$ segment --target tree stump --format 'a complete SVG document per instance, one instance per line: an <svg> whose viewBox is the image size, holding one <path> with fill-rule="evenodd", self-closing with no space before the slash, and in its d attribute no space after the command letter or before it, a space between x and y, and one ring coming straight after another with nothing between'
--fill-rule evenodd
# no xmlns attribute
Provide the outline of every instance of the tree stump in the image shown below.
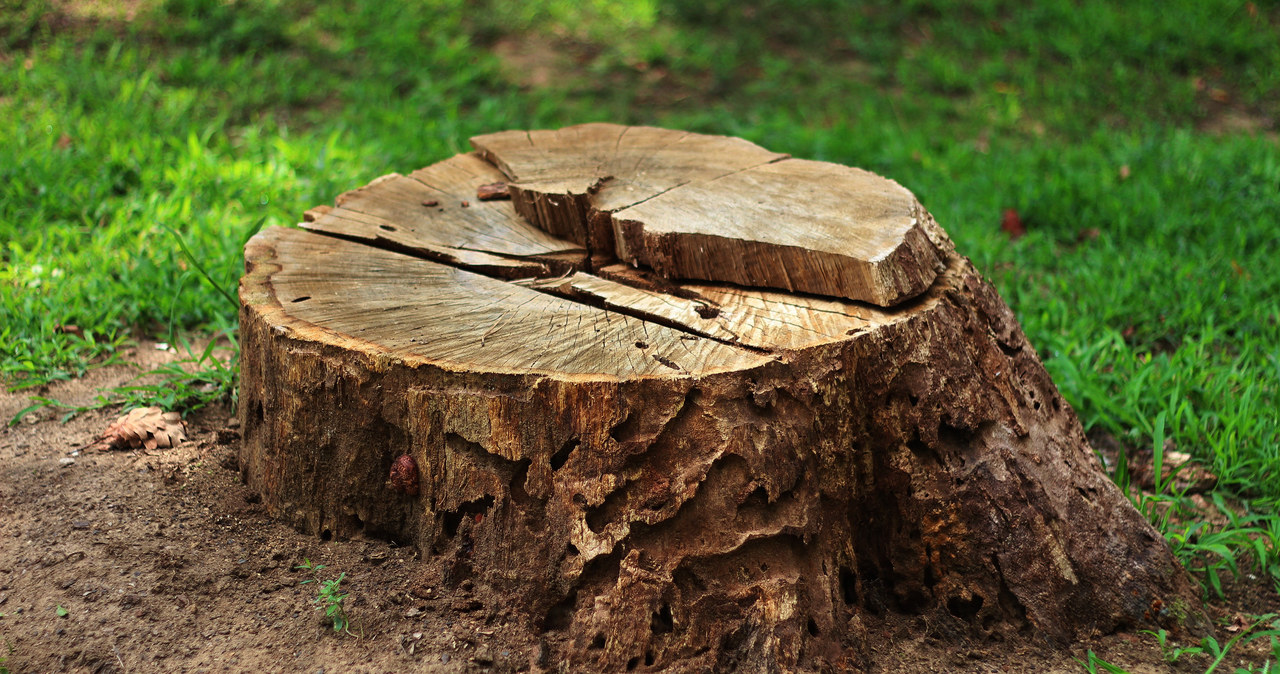
<svg viewBox="0 0 1280 674"><path fill-rule="evenodd" d="M474 576L530 617L527 627L547 637L555 659L596 670L678 668L818 669L865 665L880 629L904 616L923 616L941 638L1040 636L1059 644L1080 636L1152 623L1175 629L1199 620L1195 591L1165 543L1104 475L1073 412L1059 395L1009 310L905 188L865 171L778 155L739 139L593 123L557 131L507 132L472 139L476 150L404 176L392 174L308 212L303 229L269 228L249 241L241 290L243 477L276 516L323 537L378 536L417 546L449 583Z"/></svg>

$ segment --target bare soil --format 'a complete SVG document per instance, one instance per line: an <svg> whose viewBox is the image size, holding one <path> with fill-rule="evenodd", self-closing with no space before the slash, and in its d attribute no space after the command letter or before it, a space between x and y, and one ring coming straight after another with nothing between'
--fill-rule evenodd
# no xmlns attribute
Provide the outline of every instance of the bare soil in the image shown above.
<svg viewBox="0 0 1280 674"><path fill-rule="evenodd" d="M322 541L274 522L240 480L237 464L239 436L228 408L219 408L192 415L189 440L174 449L100 452L79 451L120 414L120 409L87 413L63 424L47 409L0 431L0 638L9 648L4 665L14 672L444 672L568 670L545 656L556 635L536 636L527 618L504 608L503 596L465 581L456 587L442 585L416 551L381 540ZM920 619L902 618L885 623L874 672L1078 672L1086 649L1134 672L1203 671L1209 660L1190 656L1174 666L1164 664L1153 637L1118 633L1060 650L1031 636L1020 642L970 643L938 635ZM87 377L36 391L0 394L0 419L11 419L35 393L82 404L91 401L97 389L125 383L138 370L119 366L94 370ZM1280 610L1280 603L1266 580L1246 577L1231 587L1229 600L1209 606L1224 643L1241 616ZM316 584L302 584L309 574L294 568L306 559L327 566L320 575L328 580L344 572L352 635L333 631L315 605ZM143 342L130 356L144 368L174 356ZM1265 658L1265 643L1232 652L1231 667Z"/></svg>

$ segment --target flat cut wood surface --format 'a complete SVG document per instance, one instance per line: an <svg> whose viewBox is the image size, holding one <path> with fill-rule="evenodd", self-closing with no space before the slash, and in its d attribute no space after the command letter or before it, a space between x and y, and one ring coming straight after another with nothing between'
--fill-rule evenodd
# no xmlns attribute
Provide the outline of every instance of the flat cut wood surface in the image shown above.
<svg viewBox="0 0 1280 674"><path fill-rule="evenodd" d="M940 258L921 227L923 210L909 192L894 182L859 169L809 160L785 159L702 182L692 182L613 214L618 254L624 260L645 265L669 277L724 281L748 287L766 287L861 300L881 306L891 306L922 293L936 277Z"/></svg>
<svg viewBox="0 0 1280 674"><path fill-rule="evenodd" d="M699 374L752 367L769 360L766 356L640 319L427 260L293 229L271 227L253 238L245 251L249 272L242 283L281 326L286 325L299 337L416 364L431 363L450 370L545 374L570 377L588 375L606 379Z"/></svg>
<svg viewBox="0 0 1280 674"><path fill-rule="evenodd" d="M782 159L788 155L769 151L741 138L707 135L659 128L601 123L591 123L554 130L508 131L476 137L470 140L476 149L516 183L516 187L551 195L592 193L594 207L603 211L620 210L689 182L711 180L736 171Z"/></svg>
<svg viewBox="0 0 1280 674"><path fill-rule="evenodd" d="M558 239L533 226L516 213L510 201L480 201L475 194L478 186L504 180L501 173L476 155L459 155L406 176L391 173L365 187L339 196L336 208L326 208L317 213L314 221L303 224L306 229L389 246L457 266L516 277L549 273L552 268L580 267L585 259L585 249L571 242Z"/></svg>
<svg viewBox="0 0 1280 674"><path fill-rule="evenodd" d="M553 131L512 131L472 138L473 146L511 180L517 210L539 227L597 250L606 249L625 262L647 266L672 279L695 279L840 297L888 307L923 293L937 276L942 258L923 230L924 208L899 184L862 170L823 162L792 159L736 138L606 124L589 124Z"/></svg>
<svg viewBox="0 0 1280 674"><path fill-rule="evenodd" d="M578 272L567 278L537 279L527 283L530 287L603 303L606 308L625 312L665 324L674 324L694 334L770 352L794 350L842 340L858 333L893 323L909 315L905 312L894 312L853 302L774 291L716 285L681 284L679 295L627 282L633 271L627 266L613 265L599 270L599 275ZM930 292L923 299L924 304L935 301L938 293Z"/></svg>
<svg viewBox="0 0 1280 674"><path fill-rule="evenodd" d="M790 159L741 140L656 129L593 124L556 131L510 132L475 139L480 152L460 155L405 175L391 174L338 197L334 206L313 209L303 227L326 237L272 230L255 240L249 261L268 263L245 278L273 292L283 316L326 338L363 340L369 348L454 369L616 378L697 375L763 362L787 352L833 342L901 320L912 313L845 299L775 290L768 274L806 278L814 272L803 265L816 261L866 287L876 286L865 264L835 252L843 246L865 257L893 243L896 232L919 233L923 255L934 251L924 226L945 237L906 189L866 172L831 164ZM553 185L563 204L577 190L611 195L603 203L622 208L611 225L627 229L647 222L628 241L645 242L642 261L628 252L630 265L589 260L584 246L550 235L521 215L516 201L477 199L526 165L542 167L531 175L539 186ZM731 217L748 205L770 222L793 221L828 192L843 193L868 226L848 232L841 223L797 231L794 238L804 249L781 244L780 228L760 229L755 256L734 247L749 244L751 224ZM693 268L712 259L728 261L715 269L737 268L736 285L666 279L669 266ZM691 242L702 236L702 256L671 260L689 250L671 242ZM799 192L778 193L779 175L800 185ZM568 171L571 157L588 170L556 177L554 167ZM817 213L819 223L843 218L837 210ZM679 236L659 227L678 220L685 223ZM637 199L623 198L619 190L642 193Z"/></svg>

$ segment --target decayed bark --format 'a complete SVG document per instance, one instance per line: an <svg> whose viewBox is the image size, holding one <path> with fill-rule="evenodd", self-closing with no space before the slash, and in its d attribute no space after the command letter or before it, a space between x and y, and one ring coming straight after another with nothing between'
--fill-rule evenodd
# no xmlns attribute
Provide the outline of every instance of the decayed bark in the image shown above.
<svg viewBox="0 0 1280 674"><path fill-rule="evenodd" d="M764 289L682 282L589 256L582 246L551 240L516 215L520 200L486 202L483 210L397 210L396 202L459 203L494 176L470 156L367 187L307 225L321 233L271 228L250 241L241 289L243 474L275 514L309 531L331 536L377 535L417 545L450 583L473 576L505 593L559 658L589 669L821 668L865 665L880 629L901 616L922 616L942 639L1035 634L1053 642L1147 623L1179 628L1198 619L1193 589L1162 540L1101 472L1073 413L1054 388L1009 310L922 210L917 225L941 264L925 292L892 308Z"/></svg>

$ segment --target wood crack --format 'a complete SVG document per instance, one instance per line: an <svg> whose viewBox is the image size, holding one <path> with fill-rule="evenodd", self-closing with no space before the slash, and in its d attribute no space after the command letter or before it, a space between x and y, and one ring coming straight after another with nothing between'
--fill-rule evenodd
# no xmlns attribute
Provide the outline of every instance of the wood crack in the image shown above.
<svg viewBox="0 0 1280 674"><path fill-rule="evenodd" d="M515 261L528 262L531 266L518 268L532 271L534 264L543 269L542 273L535 275L524 275L514 276L498 273L507 269L464 264L444 254L402 246L386 240L370 240L359 237L324 231L316 231L321 235L382 250L399 253L483 275L496 280L511 282L518 286L553 296L571 300L609 312L670 328L694 337L709 339L728 346L759 354L773 354L773 350L742 343L735 340L721 338L693 328L683 323L658 315L615 305L608 305L600 298L565 288L564 284L528 283L520 282L534 279L546 279L552 281L565 278L578 271L570 264L558 268L552 267L552 261L506 256L480 251ZM667 367L682 371L688 371L666 357L654 356L656 361ZM481 338L482 345L497 326L496 322Z"/></svg>
<svg viewBox="0 0 1280 674"><path fill-rule="evenodd" d="M913 195L896 183L859 169L775 154L744 140L643 127L588 124L554 131L505 132L472 138L472 146L509 178L516 209L537 227L590 248L593 258L608 250L627 263L644 265L669 278L705 280L850 299L888 308L927 291L937 275L936 266L945 255L924 230Z"/></svg>

